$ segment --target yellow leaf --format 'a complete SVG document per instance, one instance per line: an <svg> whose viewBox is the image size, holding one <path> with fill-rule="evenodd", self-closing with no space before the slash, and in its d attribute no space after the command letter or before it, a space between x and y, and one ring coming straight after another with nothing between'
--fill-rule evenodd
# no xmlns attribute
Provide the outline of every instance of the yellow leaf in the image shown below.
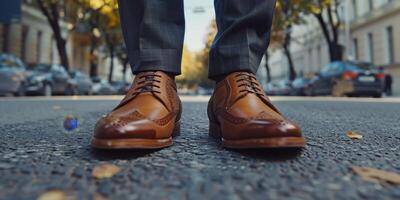
<svg viewBox="0 0 400 200"><path fill-rule="evenodd" d="M362 167L352 166L352 171L363 179L367 181L369 181L377 183L388 183L398 185L400 184L400 174L385 171L376 169L374 168Z"/></svg>
<svg viewBox="0 0 400 200"><path fill-rule="evenodd" d="M109 200L109 198L104 197L101 195L97 193L94 195L94 196L93 200Z"/></svg>
<svg viewBox="0 0 400 200"><path fill-rule="evenodd" d="M314 5L310 5L310 9L312 13L317 14L321 13L321 8L318 6Z"/></svg>
<svg viewBox="0 0 400 200"><path fill-rule="evenodd" d="M364 137L362 135L354 131L349 131L348 133L347 131L347 136L352 139L361 139Z"/></svg>
<svg viewBox="0 0 400 200"><path fill-rule="evenodd" d="M58 190L50 190L52 191L48 191L42 194L38 197L38 200L70 200L75 199L67 195L64 191Z"/></svg>
<svg viewBox="0 0 400 200"><path fill-rule="evenodd" d="M109 178L113 176L119 172L120 170L121 169L117 166L112 164L104 164L94 167L94 168L92 172L92 176L99 179L105 178Z"/></svg>

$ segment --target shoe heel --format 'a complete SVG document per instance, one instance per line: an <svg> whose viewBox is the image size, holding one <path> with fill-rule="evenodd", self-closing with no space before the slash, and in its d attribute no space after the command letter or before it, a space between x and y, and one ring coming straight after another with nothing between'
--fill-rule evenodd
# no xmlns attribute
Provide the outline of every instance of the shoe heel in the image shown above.
<svg viewBox="0 0 400 200"><path fill-rule="evenodd" d="M220 138L222 137L221 130L219 124L215 123L210 121L209 124L209 136L215 138L219 139Z"/></svg>
<svg viewBox="0 0 400 200"><path fill-rule="evenodd" d="M175 123L174 129L172 135L174 137L181 135L180 134L181 129L181 125L180 121L178 121L176 122Z"/></svg>

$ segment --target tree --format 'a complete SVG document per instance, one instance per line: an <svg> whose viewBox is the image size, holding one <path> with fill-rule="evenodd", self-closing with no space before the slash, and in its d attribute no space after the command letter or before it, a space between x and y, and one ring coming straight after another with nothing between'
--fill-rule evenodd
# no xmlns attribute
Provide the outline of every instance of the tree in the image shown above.
<svg viewBox="0 0 400 200"><path fill-rule="evenodd" d="M343 60L343 46L339 44L339 31L342 23L340 17L338 9L339 5L344 2L341 0L302 0L303 5L305 5L305 12L311 13L317 20L319 24L325 39L328 45L330 58L331 61Z"/></svg>
<svg viewBox="0 0 400 200"><path fill-rule="evenodd" d="M104 39L106 48L108 53L109 63L109 67L108 82L112 82L114 66L114 59L116 55L116 47L122 44L123 39L120 24L120 19L118 13L118 4L117 0L97 0L101 2L103 6L99 12L102 13L100 20L101 21L99 27L101 33Z"/></svg>
<svg viewBox="0 0 400 200"><path fill-rule="evenodd" d="M280 15L275 15L273 20L273 24L272 24L270 37L269 48L264 52L265 63L264 67L266 68L266 72L267 80L266 78L267 83L271 82L271 70L269 64L269 60L271 52L273 52L278 49L282 48L283 39L284 33L283 35L282 16ZM279 6L278 1L277 3L277 7ZM279 10L275 13L278 14Z"/></svg>
<svg viewBox="0 0 400 200"><path fill-rule="evenodd" d="M199 85L203 87L210 88L214 86L214 81L208 79L209 56L209 53L214 39L217 33L217 28L216 21L212 20L209 26L209 29L205 39L205 46L201 51L197 53L196 58L200 64L200 71L199 78L200 76L200 81Z"/></svg>
<svg viewBox="0 0 400 200"><path fill-rule="evenodd" d="M67 40L63 36L62 32L63 32L62 28L61 23L62 18L64 17L67 9L67 4L65 0L36 0L36 2L40 10L46 18L53 32L55 41L56 41L57 50L60 58L61 64L66 68L64 69L69 70L69 63L67 51L66 46Z"/></svg>
<svg viewBox="0 0 400 200"><path fill-rule="evenodd" d="M193 88L199 84L200 83L202 79L201 74L202 76L202 69L203 71L200 61L199 63L197 59L197 55L195 52L191 52L185 45L183 48L181 67L181 71L182 73L181 75L176 77L176 80L178 84L182 87Z"/></svg>
<svg viewBox="0 0 400 200"><path fill-rule="evenodd" d="M281 45L284 53L287 58L288 63L289 67L289 79L294 80L297 76L291 53L290 48L292 41L292 30L293 26L304 23L304 21L302 17L302 13L304 8L300 1L301 0L278 0L276 4L276 10L273 22L272 36L276 37L274 42L282 44Z"/></svg>
<svg viewBox="0 0 400 200"><path fill-rule="evenodd" d="M108 81L112 83L114 68L114 62L116 55L118 59L117 51L123 44L123 40L122 35L118 13L118 5L117 0L75 0L80 1L87 5L90 14L86 22L87 22L91 30L92 36L92 47L98 45L97 39L99 36L103 39L105 48L104 49L107 54L107 58L109 59L109 68ZM125 48L120 49L124 50Z"/></svg>
<svg viewBox="0 0 400 200"><path fill-rule="evenodd" d="M82 31L86 33L89 37L90 42L89 51L89 61L90 65L89 72L90 77L98 77L98 48L103 40L100 39L101 35L99 29L100 18L101 14L100 11L105 5L96 6L92 5L91 0L73 0L74 4L78 7L78 15L73 15L70 17L75 17L74 21L77 21L76 27L82 27Z"/></svg>
<svg viewBox="0 0 400 200"><path fill-rule="evenodd" d="M122 64L122 71L121 71L123 75L123 82L126 82L126 73L128 68L129 60L126 47L123 43L117 47L116 50L116 56L121 64Z"/></svg>

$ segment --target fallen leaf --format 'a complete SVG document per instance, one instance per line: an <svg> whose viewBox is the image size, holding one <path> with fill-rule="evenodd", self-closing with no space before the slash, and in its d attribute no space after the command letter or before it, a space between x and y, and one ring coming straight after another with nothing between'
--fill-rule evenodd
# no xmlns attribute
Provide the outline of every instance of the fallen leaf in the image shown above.
<svg viewBox="0 0 400 200"><path fill-rule="evenodd" d="M118 166L111 164L101 164L103 165L95 166L92 172L92 176L99 179L105 178L109 178L113 176L120 171L120 168Z"/></svg>
<svg viewBox="0 0 400 200"><path fill-rule="evenodd" d="M400 174L385 171L373 168L363 167L352 166L351 169L352 167L353 172L360 176L363 179L367 181L369 181L377 183L388 183L397 185L400 184Z"/></svg>
<svg viewBox="0 0 400 200"><path fill-rule="evenodd" d="M347 136L352 139L361 139L364 137L362 135L354 131L349 131L348 133L347 131Z"/></svg>
<svg viewBox="0 0 400 200"><path fill-rule="evenodd" d="M41 194L38 198L38 200L71 200L75 198L71 198L73 197L67 195L64 191L58 190L51 190Z"/></svg>
<svg viewBox="0 0 400 200"><path fill-rule="evenodd" d="M94 195L94 196L93 200L109 200L109 199L97 193Z"/></svg>

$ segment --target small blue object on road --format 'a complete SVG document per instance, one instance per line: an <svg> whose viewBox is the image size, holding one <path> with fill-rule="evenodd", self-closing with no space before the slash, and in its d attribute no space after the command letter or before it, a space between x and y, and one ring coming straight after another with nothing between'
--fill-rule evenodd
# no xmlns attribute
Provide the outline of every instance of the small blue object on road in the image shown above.
<svg viewBox="0 0 400 200"><path fill-rule="evenodd" d="M78 118L71 115L69 115L64 118L64 124L63 122L64 129L68 131L72 131L76 129L78 126Z"/></svg>

